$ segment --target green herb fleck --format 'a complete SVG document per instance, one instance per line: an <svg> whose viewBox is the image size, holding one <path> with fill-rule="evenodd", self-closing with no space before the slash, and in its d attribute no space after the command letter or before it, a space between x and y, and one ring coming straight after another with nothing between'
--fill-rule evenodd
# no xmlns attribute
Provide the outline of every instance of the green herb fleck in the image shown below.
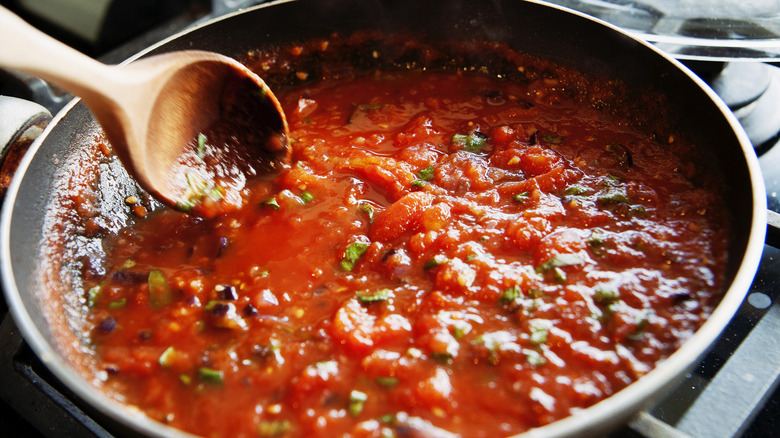
<svg viewBox="0 0 780 438"><path fill-rule="evenodd" d="M377 377L374 381L379 385L383 387L390 388L396 387L399 383L399 379L395 377L386 377L382 376L384 377Z"/></svg>
<svg viewBox="0 0 780 438"><path fill-rule="evenodd" d="M618 162L619 165L623 167L629 167L633 165L633 162L631 152L622 144L613 142L606 146L605 150L613 154Z"/></svg>
<svg viewBox="0 0 780 438"><path fill-rule="evenodd" d="M381 109L389 105L387 104L360 104L356 106L362 110L370 110Z"/></svg>
<svg viewBox="0 0 780 438"><path fill-rule="evenodd" d="M597 198L598 202L604 205L609 205L620 204L629 202L629 198L626 193L625 189L621 187L612 187L600 193Z"/></svg>
<svg viewBox="0 0 780 438"><path fill-rule="evenodd" d="M262 203L263 205L273 209L275 210L279 210L280 206L277 201L275 197L273 197L266 200Z"/></svg>
<svg viewBox="0 0 780 438"><path fill-rule="evenodd" d="M314 198L313 194L307 191L303 191L300 196L301 200L305 203L307 203L311 202Z"/></svg>
<svg viewBox="0 0 780 438"><path fill-rule="evenodd" d="M566 188L563 192L563 194L567 196L574 195L582 195L587 193L588 189L585 187L581 185L571 185Z"/></svg>
<svg viewBox="0 0 780 438"><path fill-rule="evenodd" d="M274 421L262 421L258 426L258 432L261 437L267 437L269 438L282 436L288 433L291 429L292 425L289 420L278 420Z"/></svg>
<svg viewBox="0 0 780 438"><path fill-rule="evenodd" d="M369 219L369 222L373 222L374 216L374 209L372 205L367 202L363 202L359 204L359 211L367 215Z"/></svg>
<svg viewBox="0 0 780 438"><path fill-rule="evenodd" d="M565 283L567 280L567 276L565 272L559 267L554 267L552 271L552 273L554 280L558 283Z"/></svg>
<svg viewBox="0 0 780 438"><path fill-rule="evenodd" d="M587 243L591 247L599 247L603 245L605 241L603 233L599 232L593 232L588 239Z"/></svg>
<svg viewBox="0 0 780 438"><path fill-rule="evenodd" d="M449 260L445 255L437 254L432 258L425 263L423 267L426 270L432 269L432 268L440 266L449 262Z"/></svg>
<svg viewBox="0 0 780 438"><path fill-rule="evenodd" d="M549 143L556 144L560 144L564 141L564 137L552 134L546 133L548 134L542 134L541 137L544 140Z"/></svg>
<svg viewBox="0 0 780 438"><path fill-rule="evenodd" d="M367 250L370 244L363 242L353 242L347 247L343 256L340 262L340 266L343 270L348 271L352 271L354 268L357 262Z"/></svg>
<svg viewBox="0 0 780 438"><path fill-rule="evenodd" d="M565 266L580 265L585 263L585 261L581 255L576 253L566 253L562 254L557 254L542 264L536 267L536 273L543 273Z"/></svg>
<svg viewBox="0 0 780 438"><path fill-rule="evenodd" d="M158 309L171 303L173 299L173 291L160 270L152 270L149 275L148 280L148 297L150 306L154 309Z"/></svg>
<svg viewBox="0 0 780 438"><path fill-rule="evenodd" d="M205 198L208 197L214 200L219 200L224 198L224 189L220 186L208 182L194 172L189 172L185 175L187 182L187 189L176 204L177 209L184 211L190 211L199 202Z"/></svg>
<svg viewBox="0 0 780 438"><path fill-rule="evenodd" d="M223 373L222 371L204 367L198 368L198 376L201 381L218 385L223 385Z"/></svg>
<svg viewBox="0 0 780 438"><path fill-rule="evenodd" d="M646 209L643 206L639 205L632 205L628 212L629 216L640 218L646 218L648 214Z"/></svg>
<svg viewBox="0 0 780 438"><path fill-rule="evenodd" d="M416 179L411 182L411 186L414 187L421 188L426 186L427 184L427 182L423 180L419 179Z"/></svg>
<svg viewBox="0 0 780 438"><path fill-rule="evenodd" d="M520 204L524 204L529 199L530 193L529 191L523 191L525 192L518 193L513 196L513 200L516 202Z"/></svg>
<svg viewBox="0 0 780 438"><path fill-rule="evenodd" d="M407 350L406 355L412 358L417 359L421 358L423 355L423 351L419 349L414 347L411 347Z"/></svg>
<svg viewBox="0 0 780 438"><path fill-rule="evenodd" d="M386 301L393 297L393 292L389 289L381 289L376 291L361 291L357 292L357 299L362 303L372 303L377 302Z"/></svg>
<svg viewBox="0 0 780 438"><path fill-rule="evenodd" d="M462 149L468 152L476 153L481 151L486 142L486 138L479 133L473 132L467 135L459 134L453 135L450 141L454 144L462 145L461 146Z"/></svg>
<svg viewBox="0 0 780 438"><path fill-rule="evenodd" d="M533 350L525 350L527 362L533 366L537 367L542 366L547 362L546 358L538 352Z"/></svg>
<svg viewBox="0 0 780 438"><path fill-rule="evenodd" d="M537 288L529 288L527 293L528 297L533 299L542 298L544 295L543 291Z"/></svg>
<svg viewBox="0 0 780 438"><path fill-rule="evenodd" d="M632 333L627 336L628 340L636 341L641 340L644 336L645 332L650 320L653 311L649 309L644 309L635 319L635 328Z"/></svg>
<svg viewBox="0 0 780 438"><path fill-rule="evenodd" d="M603 255L605 252L604 243L605 245L606 239L605 234L599 230L596 230L592 232L587 241L587 243L593 254L599 256Z"/></svg>
<svg viewBox="0 0 780 438"><path fill-rule="evenodd" d="M99 297L102 289L102 285L97 285L89 289L87 296L87 303L88 307L92 307L96 304Z"/></svg>
<svg viewBox="0 0 780 438"><path fill-rule="evenodd" d="M548 334L549 330L546 323L537 320L533 320L531 323L531 333L530 340L532 344L540 345L546 343L548 339Z"/></svg>
<svg viewBox="0 0 780 438"><path fill-rule="evenodd" d="M417 172L417 176L419 180L426 181L431 181L433 180L435 175L434 172L434 166L432 165L425 168L421 169Z"/></svg>
<svg viewBox="0 0 780 438"><path fill-rule="evenodd" d="M364 405L367 400L367 395L361 391L353 390L350 393L348 410L349 414L353 417L359 416L363 409Z"/></svg>
<svg viewBox="0 0 780 438"><path fill-rule="evenodd" d="M190 385L192 382L192 378L188 375L184 374L180 374L182 375L179 375L179 380L185 385Z"/></svg>
<svg viewBox="0 0 780 438"><path fill-rule="evenodd" d="M122 298L120 299L112 302L108 304L108 309L114 310L122 308L126 306L127 302L127 298Z"/></svg>
<svg viewBox="0 0 780 438"><path fill-rule="evenodd" d="M263 99L267 98L267 95L269 91L270 90L265 87L261 86L252 90L251 95L254 97L258 98Z"/></svg>
<svg viewBox="0 0 780 438"><path fill-rule="evenodd" d="M629 199L625 187L620 184L620 178L612 175L607 175L601 184L601 188L602 188L597 197L598 202L604 205L612 205L625 203L629 203Z"/></svg>
<svg viewBox="0 0 780 438"><path fill-rule="evenodd" d="M598 286L594 289L594 293L593 297L594 301L600 304L608 305L613 303L619 299L619 293L615 289L604 286Z"/></svg>
<svg viewBox="0 0 780 438"><path fill-rule="evenodd" d="M169 346L160 356L158 360L159 363L162 367L167 368L171 366L176 352L173 346Z"/></svg>
<svg viewBox="0 0 780 438"><path fill-rule="evenodd" d="M453 325L450 329L450 332L455 339L458 340L462 339L463 337L471 331L471 325L462 321L459 322L461 323Z"/></svg>
<svg viewBox="0 0 780 438"><path fill-rule="evenodd" d="M453 363L453 355L448 352L439 352L435 351L430 353L430 358L436 362L449 365Z"/></svg>
<svg viewBox="0 0 780 438"><path fill-rule="evenodd" d="M204 134L200 133L198 134L197 143L197 154L198 158L202 161L205 157L205 148L207 140L207 138Z"/></svg>
<svg viewBox="0 0 780 438"><path fill-rule="evenodd" d="M510 304L514 302L519 299L523 298L523 291L516 285L509 288L503 290L499 298L499 304Z"/></svg>

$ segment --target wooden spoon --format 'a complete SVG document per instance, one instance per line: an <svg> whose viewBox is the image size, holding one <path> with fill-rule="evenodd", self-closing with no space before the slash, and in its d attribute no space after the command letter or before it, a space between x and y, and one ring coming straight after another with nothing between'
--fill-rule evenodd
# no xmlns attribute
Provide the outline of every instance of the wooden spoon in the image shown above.
<svg viewBox="0 0 780 438"><path fill-rule="evenodd" d="M287 121L277 99L261 79L237 61L215 53L199 51L182 51L153 56L119 66L109 66L96 61L42 33L7 10L0 7L0 66L18 70L41 78L81 98L97 119L117 155L142 188L167 205L202 216L208 217L240 207L242 200L241 194L248 179L277 170L289 157Z"/></svg>

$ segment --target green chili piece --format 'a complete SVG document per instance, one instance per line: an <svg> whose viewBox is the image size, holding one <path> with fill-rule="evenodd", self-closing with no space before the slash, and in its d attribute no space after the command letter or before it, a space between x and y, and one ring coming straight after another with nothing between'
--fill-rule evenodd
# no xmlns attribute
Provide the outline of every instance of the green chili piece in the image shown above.
<svg viewBox="0 0 780 438"><path fill-rule="evenodd" d="M136 264L136 261L132 258L127 258L120 267L119 269L122 270L133 268Z"/></svg>
<svg viewBox="0 0 780 438"><path fill-rule="evenodd" d="M432 258L425 263L423 267L426 270L432 269L432 268L440 266L449 262L449 260L445 255L437 254Z"/></svg>
<svg viewBox="0 0 780 438"><path fill-rule="evenodd" d="M591 247L599 247L603 245L605 240L604 239L605 235L599 232L593 232L588 239L587 243Z"/></svg>
<svg viewBox="0 0 780 438"><path fill-rule="evenodd" d="M219 385L223 385L223 373L222 371L204 367L198 368L198 375L199 379L205 382L214 384Z"/></svg>
<svg viewBox="0 0 780 438"><path fill-rule="evenodd" d="M612 187L607 190L599 194L597 199L601 204L608 205L620 204L625 203L629 203L629 198L624 188L620 187Z"/></svg>
<svg viewBox="0 0 780 438"><path fill-rule="evenodd" d="M417 172L417 176L419 180L426 181L432 181L434 178L434 166L432 165L425 168L421 169Z"/></svg>
<svg viewBox="0 0 780 438"><path fill-rule="evenodd" d="M392 388L398 385L399 381L399 379L395 377L376 377L375 382L380 386L388 388Z"/></svg>
<svg viewBox="0 0 780 438"><path fill-rule="evenodd" d="M560 144L563 142L564 138L561 136L556 135L547 133L549 134L542 134L541 137L544 140L549 143L556 144Z"/></svg>
<svg viewBox="0 0 780 438"><path fill-rule="evenodd" d="M554 267L552 271L553 276L554 280L558 283L565 283L567 280L567 276L565 272L559 267Z"/></svg>
<svg viewBox="0 0 780 438"><path fill-rule="evenodd" d="M548 339L548 330L546 327L536 326L531 328L531 332L530 341L534 344L538 345L546 343Z"/></svg>
<svg viewBox="0 0 780 438"><path fill-rule="evenodd" d="M173 299L173 291L160 270L154 270L150 272L148 279L148 297L150 306L154 309L158 309L171 303Z"/></svg>
<svg viewBox="0 0 780 438"><path fill-rule="evenodd" d="M127 304L127 298L122 298L120 299L112 302L108 304L108 308L112 310L114 310L122 308Z"/></svg>
<svg viewBox="0 0 780 438"><path fill-rule="evenodd" d="M644 309L636 318L635 322L636 326L633 332L626 337L630 340L635 341L641 340L644 336L647 327L650 321L650 318L653 312L653 311L648 309Z"/></svg>
<svg viewBox="0 0 780 438"><path fill-rule="evenodd" d="M467 135L461 134L456 134L452 136L451 141L453 143L465 143L467 138Z"/></svg>
<svg viewBox="0 0 780 438"><path fill-rule="evenodd" d="M169 346L160 356L158 360L159 364L166 369L172 365L173 359L176 353L176 352L173 346Z"/></svg>
<svg viewBox="0 0 780 438"><path fill-rule="evenodd" d="M600 304L608 305L618 300L619 298L619 293L614 289L603 286L599 286L594 289L594 293L593 297L594 301Z"/></svg>
<svg viewBox="0 0 780 438"><path fill-rule="evenodd" d="M545 357L538 352L533 350L526 350L526 359L528 363L535 367L543 366L547 361Z"/></svg>
<svg viewBox="0 0 780 438"><path fill-rule="evenodd" d="M389 289L381 289L376 291L358 291L356 295L358 300L362 303L370 303L377 302L386 301L393 297L393 292Z"/></svg>
<svg viewBox="0 0 780 438"><path fill-rule="evenodd" d="M499 298L499 304L508 304L514 302L514 301L523 297L523 291L516 285L509 288L503 290Z"/></svg>
<svg viewBox="0 0 780 438"><path fill-rule="evenodd" d="M647 211L643 206L639 205L633 205L629 210L628 214L633 217L642 218L646 218L648 215Z"/></svg>
<svg viewBox="0 0 780 438"><path fill-rule="evenodd" d="M100 295L100 293L102 289L102 285L97 285L89 289L87 299L87 303L88 307L94 307Z"/></svg>
<svg viewBox="0 0 780 438"><path fill-rule="evenodd" d="M458 340L462 339L463 337L471 331L471 327L468 323L464 323L460 325L455 325L450 328L450 332L455 339Z"/></svg>
<svg viewBox="0 0 780 438"><path fill-rule="evenodd" d="M274 197L264 200L262 204L275 210L279 210L280 206L277 201L275 197Z"/></svg>
<svg viewBox="0 0 780 438"><path fill-rule="evenodd" d="M311 202L314 198L314 197L311 193L307 191L303 191L300 196L301 200L305 203L307 203Z"/></svg>
<svg viewBox="0 0 780 438"><path fill-rule="evenodd" d="M449 365L453 363L453 355L448 352L439 352L435 351L430 353L430 358L436 362Z"/></svg>
<svg viewBox="0 0 780 438"><path fill-rule="evenodd" d="M359 416L363 409L364 405L368 398L366 394L360 391L352 390L350 394L349 401L348 411L351 416L355 417Z"/></svg>
<svg viewBox="0 0 780 438"><path fill-rule="evenodd" d="M197 154L198 158L202 161L205 157L205 148L207 140L207 138L204 134L200 133L199 132L197 140L198 144L197 149Z"/></svg>
<svg viewBox="0 0 780 438"><path fill-rule="evenodd" d="M357 262L367 250L370 244L363 242L352 242L346 249L343 257L340 262L340 266L343 270L348 271L352 271L354 268Z"/></svg>
<svg viewBox="0 0 780 438"><path fill-rule="evenodd" d="M176 203L178 209L182 211L190 211L200 201L207 196L215 200L223 199L224 195L224 191L223 187L211 185L205 180L194 172L189 172L185 175L188 186L187 190Z"/></svg>
<svg viewBox="0 0 780 438"><path fill-rule="evenodd" d="M459 134L454 135L451 139L451 143L462 145L462 149L468 152L476 153L481 151L486 142L486 138L477 132L473 132L467 135Z"/></svg>
<svg viewBox="0 0 780 438"><path fill-rule="evenodd" d="M557 254L542 264L536 267L536 273L543 273L562 267L567 266L584 264L586 262L581 255L574 253L566 253L564 254Z"/></svg>
<svg viewBox="0 0 780 438"><path fill-rule="evenodd" d="M367 202L361 202L359 205L359 211L367 215L369 220L369 223L373 222L374 216L374 209L372 205Z"/></svg>
<svg viewBox="0 0 780 438"><path fill-rule="evenodd" d="M289 432L292 426L291 422L288 420L277 420L275 421L265 421L261 422L258 426L258 432L261 437L267 437L269 438L282 436Z"/></svg>
<svg viewBox="0 0 780 438"><path fill-rule="evenodd" d="M513 196L513 200L518 203L521 204L525 203L529 198L530 192L528 191L524 191Z"/></svg>
<svg viewBox="0 0 780 438"><path fill-rule="evenodd" d="M581 185L575 185L569 186L564 190L563 194L568 196L569 195L580 195L585 194L588 192L587 188Z"/></svg>

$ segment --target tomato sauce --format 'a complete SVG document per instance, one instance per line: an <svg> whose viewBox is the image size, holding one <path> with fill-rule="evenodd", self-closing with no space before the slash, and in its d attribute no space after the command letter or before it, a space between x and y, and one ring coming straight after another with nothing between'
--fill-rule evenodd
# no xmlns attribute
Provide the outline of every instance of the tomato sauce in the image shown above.
<svg viewBox="0 0 780 438"><path fill-rule="evenodd" d="M614 115L571 92L572 87L553 74L518 83L477 72L392 70L305 81L277 92L290 124L294 160L276 180L256 183L243 193L245 204L239 210L207 220L161 208L106 239L106 275L88 281L92 348L106 373L105 386L122 401L140 407L149 417L197 434L216 437L403 436L507 436L558 420L612 395L653 369L703 323L720 296L727 233L715 184L701 176L710 172L687 159L693 146L672 130L658 131Z"/></svg>

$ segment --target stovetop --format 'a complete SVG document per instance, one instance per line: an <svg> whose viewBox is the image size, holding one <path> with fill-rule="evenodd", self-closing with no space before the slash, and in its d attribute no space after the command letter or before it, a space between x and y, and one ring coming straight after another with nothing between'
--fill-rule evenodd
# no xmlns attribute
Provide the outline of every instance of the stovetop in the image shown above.
<svg viewBox="0 0 780 438"><path fill-rule="evenodd" d="M731 322L699 365L687 375L670 394L609 437L743 437L753 438L779 435L780 427L780 391L777 387L780 375L780 343L776 340L780 329L780 249L766 245L758 272L746 299ZM3 298L0 293L0 431L0 435L26 437L112 437L119 433L109 424L89 414L89 407L53 377L26 344L13 322ZM769 208L780 213L780 66L756 62L718 63L697 62L688 65L711 85L730 106L745 128L756 147L767 190ZM118 62L159 40L185 27L238 8L262 2L247 0L213 0L209 6L207 0L192 0L188 6L138 35L101 53L98 58L105 62ZM66 96L48 96L40 101L54 113L68 101Z"/></svg>

